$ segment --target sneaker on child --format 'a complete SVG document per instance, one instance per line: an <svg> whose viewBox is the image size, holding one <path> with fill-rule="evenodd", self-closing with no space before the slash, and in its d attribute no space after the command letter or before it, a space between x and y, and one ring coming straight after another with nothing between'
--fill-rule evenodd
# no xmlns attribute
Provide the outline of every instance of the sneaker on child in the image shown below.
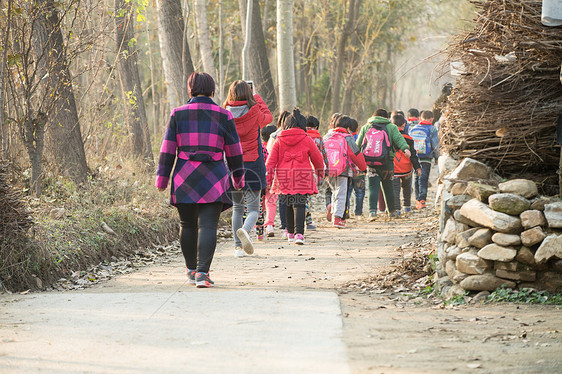
<svg viewBox="0 0 562 374"><path fill-rule="evenodd" d="M239 258L246 256L244 250L240 247L236 247L234 251L234 257Z"/></svg>
<svg viewBox="0 0 562 374"><path fill-rule="evenodd" d="M338 217L334 217L334 219L333 226L339 228L345 228L345 221Z"/></svg>
<svg viewBox="0 0 562 374"><path fill-rule="evenodd" d="M368 217L368 221L372 221L376 220L377 216L377 212L370 212Z"/></svg>
<svg viewBox="0 0 562 374"><path fill-rule="evenodd" d="M287 238L288 242L294 242L295 240L295 235L290 233L287 233Z"/></svg>
<svg viewBox="0 0 562 374"><path fill-rule="evenodd" d="M295 237L295 244L299 245L303 245L304 243L304 236L301 234L296 234Z"/></svg>
<svg viewBox="0 0 562 374"><path fill-rule="evenodd" d="M314 231L318 228L313 224L308 224L306 227L306 229L312 231Z"/></svg>
<svg viewBox="0 0 562 374"><path fill-rule="evenodd" d="M274 237L275 235L274 231L274 227L272 225L268 225L267 227L266 225L266 231L267 237Z"/></svg>
<svg viewBox="0 0 562 374"><path fill-rule="evenodd" d="M287 239L288 237L288 233L287 229L284 229L282 232L281 238L283 239Z"/></svg>
<svg viewBox="0 0 562 374"><path fill-rule="evenodd" d="M239 228L236 232L236 234L240 240L242 244L242 247L247 254L253 254L254 252L254 248L250 237L246 230L243 228Z"/></svg>
<svg viewBox="0 0 562 374"><path fill-rule="evenodd" d="M196 287L199 288L209 288L214 286L214 283L210 278L208 273L197 272L199 273L196 273Z"/></svg>

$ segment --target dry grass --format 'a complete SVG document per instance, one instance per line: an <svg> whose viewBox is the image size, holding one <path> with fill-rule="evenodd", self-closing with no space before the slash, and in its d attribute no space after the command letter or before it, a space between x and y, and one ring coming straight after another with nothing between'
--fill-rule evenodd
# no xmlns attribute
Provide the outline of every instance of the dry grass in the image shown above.
<svg viewBox="0 0 562 374"><path fill-rule="evenodd" d="M35 224L12 236L7 244L1 247L0 280L6 288L16 291L31 288L46 288L62 277L68 277L72 272L84 270L114 256L127 256L142 248L165 243L177 239L178 229L177 212L167 204L168 193L159 193L153 186L154 174L139 171L134 161L106 161L103 166L97 167L93 177L84 186L77 186L64 178L47 175L44 181L43 195L38 198L29 196L20 199L20 205L30 207Z"/></svg>

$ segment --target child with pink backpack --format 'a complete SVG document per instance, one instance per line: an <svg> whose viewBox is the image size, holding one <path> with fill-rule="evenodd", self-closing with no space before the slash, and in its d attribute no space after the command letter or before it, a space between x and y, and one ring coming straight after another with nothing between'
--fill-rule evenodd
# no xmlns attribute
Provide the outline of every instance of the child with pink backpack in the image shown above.
<svg viewBox="0 0 562 374"><path fill-rule="evenodd" d="M333 127L324 138L324 146L328 160L328 167L329 175L326 181L332 192L332 201L327 210L327 216L328 220L333 222L334 227L341 228L345 228L347 193L353 174L352 163L361 171L365 171L367 167L364 157L355 142L354 137L350 134L349 129L353 122L351 117L344 115L337 118Z"/></svg>
<svg viewBox="0 0 562 374"><path fill-rule="evenodd" d="M357 144L361 149L364 155L368 168L367 174L369 197L369 220L374 220L377 216L377 208L379 197L379 192L382 184L384 198L388 212L391 217L396 217L393 182L394 172L394 162L395 150L401 150L409 158L411 155L408 144L400 132L397 126L390 122L387 111L383 109L377 109L374 114L361 129L357 139Z"/></svg>

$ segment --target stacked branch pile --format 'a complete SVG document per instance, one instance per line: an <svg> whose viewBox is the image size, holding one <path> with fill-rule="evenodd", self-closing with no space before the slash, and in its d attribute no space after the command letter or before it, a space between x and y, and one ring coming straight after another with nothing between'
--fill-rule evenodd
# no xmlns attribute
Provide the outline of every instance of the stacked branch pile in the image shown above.
<svg viewBox="0 0 562 374"><path fill-rule="evenodd" d="M541 24L541 0L488 0L484 1L473 1L478 11L475 29L467 35L459 36L448 48L449 61L462 62L462 74L446 104L444 111L446 118L442 133L443 149L459 159L471 157L494 167L499 174L506 177L523 173L537 181L537 176L550 176L550 181L542 177L541 181L556 187L557 183L555 174L559 164L560 150L556 142L556 124L562 108L562 86L560 80L560 73L562 54L562 27L546 27Z"/></svg>

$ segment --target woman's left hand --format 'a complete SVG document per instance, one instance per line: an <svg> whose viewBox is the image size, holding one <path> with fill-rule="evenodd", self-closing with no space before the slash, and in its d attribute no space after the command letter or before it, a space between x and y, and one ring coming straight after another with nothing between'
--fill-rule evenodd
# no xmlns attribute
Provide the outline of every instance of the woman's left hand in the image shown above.
<svg viewBox="0 0 562 374"><path fill-rule="evenodd" d="M167 189L165 188L158 188L158 191L161 192L165 191Z"/></svg>

